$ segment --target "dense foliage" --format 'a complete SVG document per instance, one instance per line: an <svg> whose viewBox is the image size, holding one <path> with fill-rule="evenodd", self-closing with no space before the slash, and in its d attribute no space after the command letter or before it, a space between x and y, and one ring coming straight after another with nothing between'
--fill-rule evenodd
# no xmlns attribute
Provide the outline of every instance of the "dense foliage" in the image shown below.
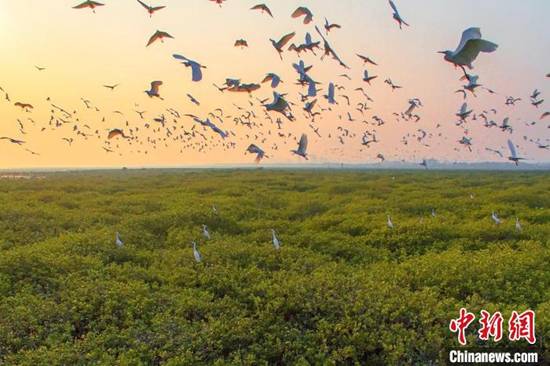
<svg viewBox="0 0 550 366"><path fill-rule="evenodd" d="M442 363L450 347L458 348L457 338L447 327L462 306L479 315L479 310L501 311L507 320L512 310L536 310L537 347L547 356L550 327L550 181L548 173L358 172L257 170L253 171L135 171L47 174L44 180L0 180L0 365L63 365L106 364L134 365L389 364L415 364ZM467 330L470 345L510 348L507 339L495 344L477 341L477 321ZM276 229L283 246L278 253L271 244L271 228ZM205 261L196 264L190 241L196 240ZM206 242L202 236L202 224L208 225L213 238ZM496 211L504 222L497 227L491 219L491 211ZM115 231L120 232L125 247L115 247ZM396 228L388 229L385 215L391 215ZM515 231L515 217L519 218L524 230ZM527 343L521 340L512 346L523 348Z"/></svg>

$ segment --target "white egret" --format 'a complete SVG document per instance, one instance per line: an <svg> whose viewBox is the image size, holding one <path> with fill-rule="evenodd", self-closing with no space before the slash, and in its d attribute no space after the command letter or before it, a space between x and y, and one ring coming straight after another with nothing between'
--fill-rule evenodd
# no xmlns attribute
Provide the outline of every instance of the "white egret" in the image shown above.
<svg viewBox="0 0 550 366"><path fill-rule="evenodd" d="M396 6L393 2L392 0L389 0L389 3L393 11L393 18L399 25L400 29L402 29L402 25L405 24L403 25L409 26L409 24L405 22L401 16L400 15L398 10Z"/></svg>
<svg viewBox="0 0 550 366"><path fill-rule="evenodd" d="M508 160L513 161L517 167L519 165L519 161L521 160L525 160L524 158L518 157L516 152L515 147L512 141L510 140L507 141L511 156L508 157Z"/></svg>
<svg viewBox="0 0 550 366"><path fill-rule="evenodd" d="M308 160L307 153L308 139L306 134L302 134L299 143L298 148L295 150L291 150L291 152Z"/></svg>
<svg viewBox="0 0 550 366"><path fill-rule="evenodd" d="M491 215L492 220L494 221L496 225L502 224L501 223L502 221L501 220L498 216L496 212L495 214L494 210Z"/></svg>
<svg viewBox="0 0 550 366"><path fill-rule="evenodd" d="M123 241L121 240L119 232L116 232L115 243L118 248L122 248L124 245Z"/></svg>
<svg viewBox="0 0 550 366"><path fill-rule="evenodd" d="M522 231L522 227L521 225L518 217L516 217L515 225L516 231L520 232Z"/></svg>
<svg viewBox="0 0 550 366"><path fill-rule="evenodd" d="M274 229L272 229L272 242L275 249L278 250L280 249L280 244L281 244L279 239L278 238Z"/></svg>
<svg viewBox="0 0 550 366"><path fill-rule="evenodd" d="M196 262L200 263L202 261L202 257L196 246L196 242L193 241L192 243L193 245L193 251L194 257Z"/></svg>
<svg viewBox="0 0 550 366"><path fill-rule="evenodd" d="M481 39L481 33L480 28L473 27L465 30L463 33L459 44L455 51L447 50L438 52L445 55L444 59L449 62L462 68L465 74L464 65L470 69L474 68L472 64L478 56L480 52L488 53L493 52L498 48L498 44Z"/></svg>
<svg viewBox="0 0 550 366"><path fill-rule="evenodd" d="M254 154L256 154L255 162L258 163L265 157L265 152L261 148L254 144L250 144L247 149L247 152Z"/></svg>
<svg viewBox="0 0 550 366"><path fill-rule="evenodd" d="M456 113L456 116L460 118L461 121L463 121L474 111L472 110L468 110L468 108L467 103L463 103L458 113Z"/></svg>
<svg viewBox="0 0 550 366"><path fill-rule="evenodd" d="M202 225L203 236L208 240L212 239L211 238L207 225L202 224L204 225Z"/></svg>
<svg viewBox="0 0 550 366"><path fill-rule="evenodd" d="M173 54L173 58L183 61L182 64L183 64L187 67L191 67L192 71L192 81L197 82L201 81L202 79L202 70L200 69L205 69L208 67L201 65L201 64L197 62L187 58L184 56L177 54Z"/></svg>
<svg viewBox="0 0 550 366"><path fill-rule="evenodd" d="M390 216L388 214L387 217L387 224L388 228L393 229L394 227L394 225L392 221Z"/></svg>

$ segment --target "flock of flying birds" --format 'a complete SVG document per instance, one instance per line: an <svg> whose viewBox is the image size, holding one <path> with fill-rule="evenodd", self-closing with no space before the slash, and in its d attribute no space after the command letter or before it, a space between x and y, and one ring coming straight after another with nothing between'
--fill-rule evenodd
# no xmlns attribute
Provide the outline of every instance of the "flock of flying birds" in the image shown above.
<svg viewBox="0 0 550 366"><path fill-rule="evenodd" d="M294 54L298 59L289 66L296 76L296 84L302 87L303 92L293 98L287 93L279 91L284 83L276 72L268 72L260 82L245 82L237 78L228 78L212 87L225 94L235 93L248 95L248 106L234 104L234 114L218 108L201 117L191 113L183 113L174 108L163 108L161 113L150 115L136 103L130 118L120 110L111 112L121 116L126 124L99 129L81 119L78 109L65 107L46 97L50 110L50 120L41 126L31 117L17 119L20 133L25 136L29 123L41 130L69 130L70 134L62 139L68 145L94 138L99 139L105 152L122 154L121 145L132 148L134 152L147 154L161 145L179 144L180 152L190 149L205 153L220 148L226 150L239 148L236 140L244 141L247 147L243 153L253 154L257 164L279 149L280 144L297 144L290 152L304 159L308 159L308 133L322 139L320 120L338 106L348 110L340 114L336 134L328 133L328 138L338 140L340 144L355 143L361 150L368 149L377 150L376 146L380 141L376 131L389 122L377 115L368 115L374 100L368 95L368 88L379 77L371 71L378 65L371 56L355 54L363 64L362 80L355 80L349 75L350 66L339 56L329 38L331 33L339 31L343 26L324 20L323 24L315 25L316 17L309 8L301 6L288 14L310 28L301 42L294 31L270 40L274 56L284 60L287 53ZM472 27L465 30L455 50L442 51L443 59L462 71L460 79L464 83L456 92L465 99L456 115L455 125L464 130L464 135L457 143L455 150L464 149L472 151L473 139L469 134L469 125L472 121L485 127L499 129L511 135L507 138L508 152L498 146L484 149L516 164L522 159L511 137L514 128L507 117L500 123L495 121L496 108L476 113L468 107L467 99L482 91L492 94L498 93L479 83L479 76L472 73L473 64L480 53L492 53L499 47L494 43L483 39L479 28ZM335 61L335 66L341 70L334 74L335 81L324 83L314 78L315 70L302 59L302 54L317 56L319 52L321 61L327 59ZM407 133L400 139L403 145L415 142L424 147L430 148L430 140L444 135L436 129L443 127L440 123L431 131L419 127L415 133ZM207 67L187 55L173 54L172 59L191 71L191 81L197 83L203 82L203 73L207 72ZM424 105L420 98L411 98L403 111L392 113L397 121L416 123L421 120L420 111ZM150 86L145 92L150 99L164 100L162 93L163 80L144 83ZM102 123L114 123L89 99L81 98L81 108L97 113ZM145 43L146 47L175 38L169 32L156 30ZM295 135L285 130L285 125L303 118L306 122L304 129L311 130ZM393 1L389 0L389 10L401 30L409 27ZM39 156L39 152L28 149L24 137L0 136L0 140L19 145L30 153ZM542 149L549 150L548 138L523 136L524 140ZM152 17L167 7L150 5L140 0L136 0L136 6L140 6ZM260 16L275 17L268 4L258 4L249 9ZM76 5L73 9L87 9L94 12L106 4L89 0ZM535 89L529 99L534 108L540 108L544 101L539 91ZM13 105L26 114L34 111L32 103L16 101ZM254 93L266 87L272 90L272 98L259 99ZM383 83L394 92L404 88L387 77ZM523 98L505 95L505 106L512 107ZM249 47L248 41L242 38L235 41L234 46L243 49ZM227 126L232 122L236 125L247 132L239 135ZM187 92L188 101L197 107L202 102ZM344 80L357 83L353 91L340 82ZM119 84L102 85L115 94ZM6 102L11 103L10 94L0 86ZM351 126L363 126L365 131L358 135ZM386 157L380 150L375 157L384 163ZM221 6L228 0L207 0ZM543 112L540 121L550 116L550 112ZM45 67L35 66L39 72L47 72ZM428 162L424 159L420 164L428 169ZM534 126L538 122L524 122L528 126ZM360 100L353 105L350 96Z"/></svg>

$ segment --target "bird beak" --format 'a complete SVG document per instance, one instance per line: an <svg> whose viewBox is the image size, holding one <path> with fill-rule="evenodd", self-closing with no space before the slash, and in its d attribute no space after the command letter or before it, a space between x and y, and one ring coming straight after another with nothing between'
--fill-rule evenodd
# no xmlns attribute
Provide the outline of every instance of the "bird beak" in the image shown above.
<svg viewBox="0 0 550 366"><path fill-rule="evenodd" d="M437 51L437 53L445 54L445 51Z"/></svg>

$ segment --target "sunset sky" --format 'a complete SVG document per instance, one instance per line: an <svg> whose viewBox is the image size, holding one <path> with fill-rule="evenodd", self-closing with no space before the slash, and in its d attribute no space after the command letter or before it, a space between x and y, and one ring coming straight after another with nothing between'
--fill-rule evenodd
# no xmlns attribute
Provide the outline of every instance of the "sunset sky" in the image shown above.
<svg viewBox="0 0 550 366"><path fill-rule="evenodd" d="M550 2L546 0L509 1L505 0L395 0L401 15L411 26L401 30L393 20L390 6L386 0L303 1L285 0L265 0L275 18L250 9L258 1L228 0L220 7L208 0L149 0L150 4L167 6L152 17L134 0L104 0L105 5L93 11L72 9L79 1L0 0L0 85L9 95L11 103L0 93L0 135L26 141L21 147L0 139L0 168L35 167L160 166L253 163L253 156L244 152L251 142L262 146L269 157L265 164L305 162L288 151L297 147L294 138L305 132L309 137L310 162L375 162L377 154L382 153L389 160L419 161L431 158L450 161L505 161L484 148L500 149L507 157L506 139L511 138L519 148L519 154L532 162L550 162L550 151L538 148L532 140L548 144L550 117L539 121L541 113L550 110L550 79L544 76L550 72L550 29L547 17L550 12ZM322 95L331 81L347 88L339 93L351 96L351 107L340 97L332 112L326 111L314 122L322 137L316 136L304 114L298 93L306 90L294 84L297 76L291 65L301 59L294 53L285 51L282 62L268 40L295 31L294 43L303 43L305 32L310 32L315 40L321 40L313 25L322 27L325 17L343 26L327 36L332 46L351 69L346 71L334 60L308 54L300 58L313 67L311 74L323 90L318 96L320 108L329 107ZM223 149L216 137L217 146L202 152L189 148L179 140L158 141L155 149L147 145L147 137L160 139L165 132L156 133L145 127L169 108L206 118L208 113L219 107L228 115L237 116L241 113L233 104L256 112L258 127L236 126L231 117L219 126L236 134L226 141L235 144L234 149ZM471 72L480 76L479 83L498 92L494 96L480 88L466 101L476 114L495 107L499 112L488 116L499 124L508 116L514 132L510 134L499 129L483 127L481 118L458 127L456 114L463 102L462 95L453 92L466 83L458 80L462 73L445 61L437 51L456 48L463 30L473 26L480 27L484 38L500 45L495 53L479 55ZM226 77L238 78L245 82L259 83L268 72L278 73L285 82L276 89L293 102L294 122L284 121L281 132L266 119L256 99L272 98L272 90L268 83L251 95L220 93L212 84L222 85ZM114 154L103 151L108 129L137 127L140 144L119 140L111 142ZM192 83L190 71L171 57L172 53L180 53L207 66L202 83ZM78 115L71 122L55 129L48 125L51 107L47 99ZM424 107L418 110L421 121L397 121L392 112L404 112L413 97L421 98ZM369 86L361 80L365 68L355 53L367 55L375 60L380 66L366 66L370 73L379 77ZM289 16L299 6L307 6L314 13L314 20L309 26ZM374 100L363 117L354 107L365 99L353 89L361 85ZM151 99L144 92L152 80L163 80L161 94L166 100ZM148 39L158 28L175 37L145 48ZM74 124L100 131L100 138L94 135L86 140L73 132ZM374 131L380 142L367 148L360 144L364 130ZM541 99L549 99L537 109L528 100L535 88L541 91ZM357 135L340 144L338 126L348 129ZM419 144L415 137L419 128L433 135L425 140L429 147ZM195 122L184 116L176 125L189 131ZM473 153L458 143L463 136L472 137ZM15 102L31 103L35 108L29 114L15 106ZM503 105L507 96L523 98L515 107ZM383 81L388 77L404 88L394 92ZM243 50L232 45L239 38L247 39L249 47ZM381 116L387 123L379 127L371 125L373 115ZM86 110L81 98L89 99L100 111ZM202 103L197 107L188 100L188 92ZM103 84L121 84L113 91L103 88ZM291 138L279 138L277 132L292 133ZM134 110L147 110L143 121ZM352 81L338 76L344 73L350 74ZM348 110L357 121L347 121ZM75 139L70 147L63 137ZM267 140L253 138L262 132ZM25 125L22 133L19 128L18 119ZM34 65L47 68L39 72ZM25 147L41 155L32 155ZM250 109L249 100L257 105ZM536 120L534 127L525 125Z"/></svg>

